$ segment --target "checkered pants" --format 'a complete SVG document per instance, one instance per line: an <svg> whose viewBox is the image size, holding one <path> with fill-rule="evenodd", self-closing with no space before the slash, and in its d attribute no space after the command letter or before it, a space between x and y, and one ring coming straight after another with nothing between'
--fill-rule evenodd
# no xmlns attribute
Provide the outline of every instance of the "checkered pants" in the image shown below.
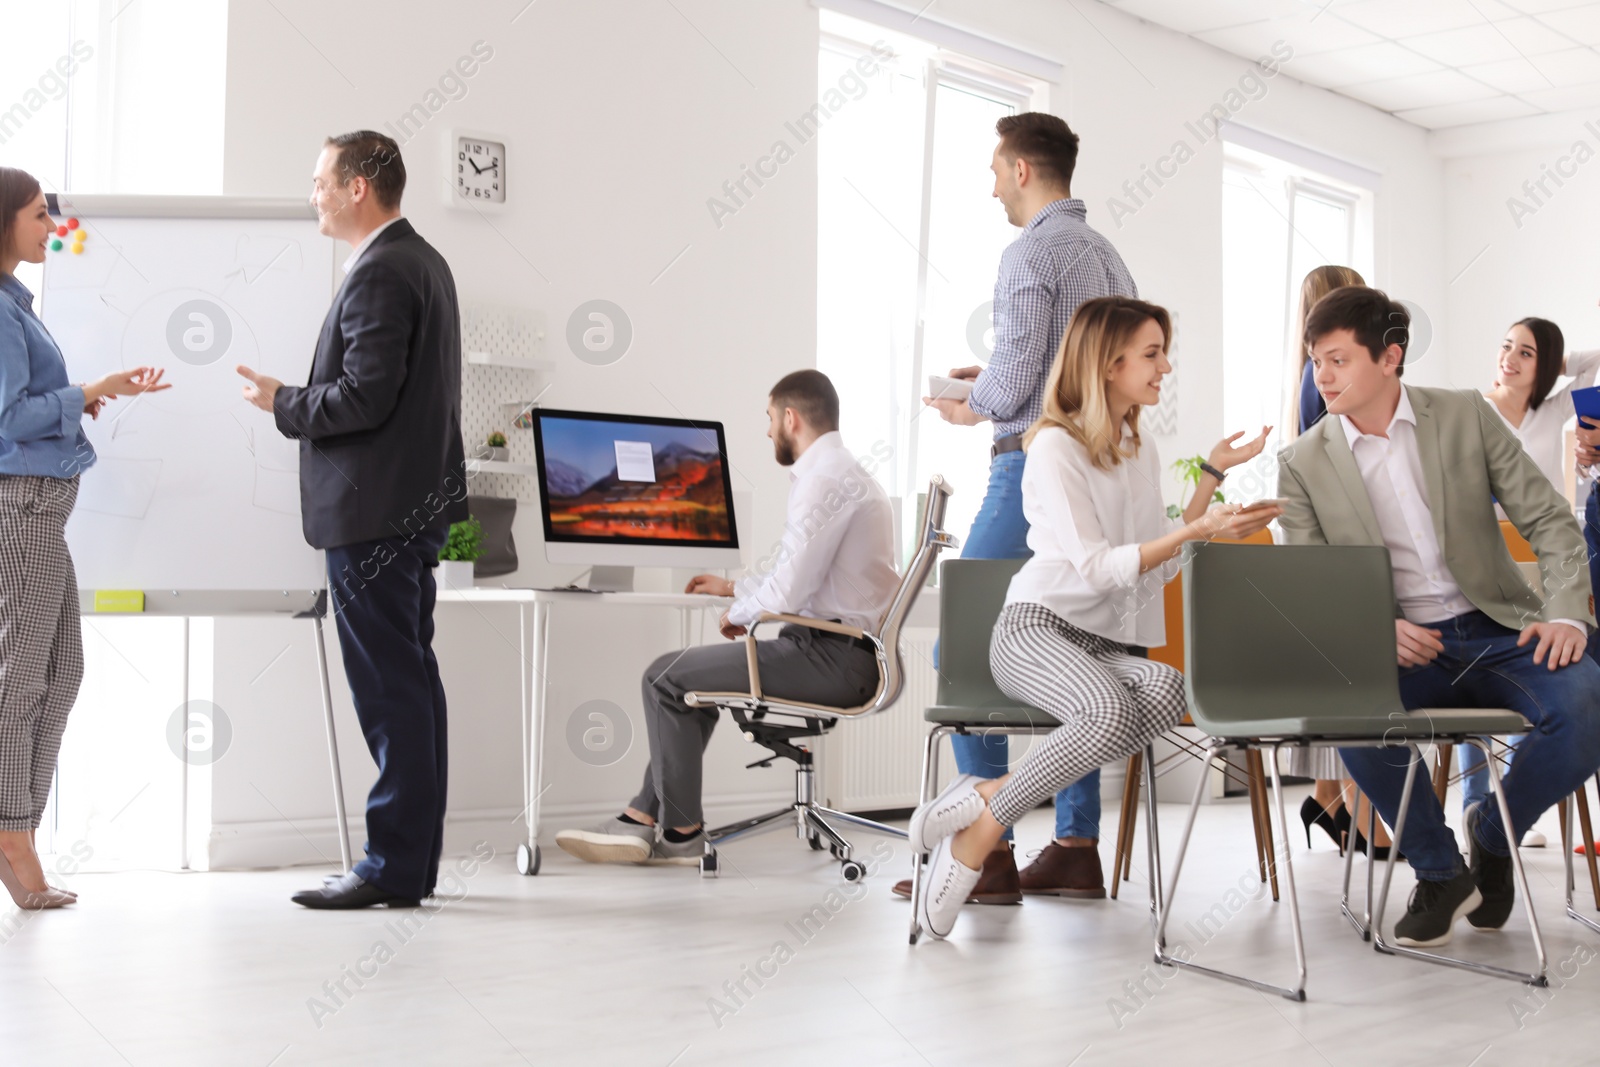
<svg viewBox="0 0 1600 1067"><path fill-rule="evenodd" d="M26 831L39 827L47 801L63 732L84 672L78 591L74 568L64 537L64 527L78 493L78 479L0 475L0 831Z"/></svg>
<svg viewBox="0 0 1600 1067"><path fill-rule="evenodd" d="M1187 706L1181 673L1171 667L1128 654L1126 646L1079 629L1037 603L1013 603L1003 608L992 634L990 668L1000 689L1015 700L1047 712L1064 724L1035 743L1004 786L990 799L991 816L1008 827L1072 782L1098 767L1138 751L1181 720Z"/></svg>

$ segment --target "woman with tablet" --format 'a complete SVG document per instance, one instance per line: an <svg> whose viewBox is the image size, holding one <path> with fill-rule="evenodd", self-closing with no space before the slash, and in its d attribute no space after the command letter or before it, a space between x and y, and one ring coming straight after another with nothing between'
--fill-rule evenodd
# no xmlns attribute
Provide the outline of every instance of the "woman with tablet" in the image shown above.
<svg viewBox="0 0 1600 1067"><path fill-rule="evenodd" d="M165 389L158 369L143 367L117 372L87 385L70 384L62 354L32 309L32 295L14 275L19 262L43 263L46 245L55 228L38 180L20 170L0 166L0 882L20 909L37 910L74 903L75 894L48 885L33 840L48 798L61 738L83 674L78 588L63 529L77 496L80 473L94 463L95 453L81 427L83 416L96 417L105 403L122 395Z"/></svg>
<svg viewBox="0 0 1600 1067"><path fill-rule="evenodd" d="M1160 493L1161 468L1154 444L1139 436L1139 411L1159 401L1162 380L1169 372L1170 317L1163 308L1123 296L1089 299L1075 311L1047 382L1043 414L1026 433L1022 494L1032 555L1013 579L991 640L990 661L996 683L1011 698L1053 714L1063 724L1034 745L1014 772L992 780L964 774L913 815L909 832L913 848L933 853L918 921L937 939L948 935L988 855L1010 825L1061 789L1104 764L1128 756L1177 723L1186 709L1181 672L1130 653L1129 645L1164 645L1162 597L1148 595L1176 573L1176 558L1187 542L1218 537L1243 538L1260 530L1282 512L1274 502L1206 507L1226 470L1261 453L1270 428L1242 446L1236 433L1215 445L1179 525L1167 519Z"/></svg>
<svg viewBox="0 0 1600 1067"><path fill-rule="evenodd" d="M1529 316L1512 324L1499 344L1494 385L1485 395L1502 419L1505 430L1514 436L1558 491L1565 495L1565 474L1568 464L1564 436L1565 424L1574 417L1573 390L1591 387L1600 368L1600 350L1566 354L1562 331L1553 321ZM1463 804L1468 807L1486 798L1489 782L1482 754L1476 747L1460 746ZM1523 836L1522 847L1541 847L1547 843L1544 834L1532 828ZM1580 470L1578 500L1587 498L1587 472ZM1566 385L1555 387L1562 375L1573 376ZM1514 748L1519 738L1514 737L1506 742Z"/></svg>

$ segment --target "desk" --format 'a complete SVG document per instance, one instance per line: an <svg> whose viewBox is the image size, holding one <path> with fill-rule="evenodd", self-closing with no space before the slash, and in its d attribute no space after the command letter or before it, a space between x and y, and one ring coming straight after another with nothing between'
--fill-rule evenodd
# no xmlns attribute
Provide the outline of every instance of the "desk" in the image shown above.
<svg viewBox="0 0 1600 1067"><path fill-rule="evenodd" d="M679 593L613 592L601 593L484 587L464 590L440 587L437 596L438 603L491 604L515 604L518 610L519 630L524 815L527 828L526 841L517 848L517 869L524 875L537 875L542 861L537 841L540 801L546 787L542 785L542 773L547 691L550 614L555 605L596 604L620 608L677 608L680 620L680 647L688 647L691 614L698 610L716 610L719 614L734 603L731 598Z"/></svg>

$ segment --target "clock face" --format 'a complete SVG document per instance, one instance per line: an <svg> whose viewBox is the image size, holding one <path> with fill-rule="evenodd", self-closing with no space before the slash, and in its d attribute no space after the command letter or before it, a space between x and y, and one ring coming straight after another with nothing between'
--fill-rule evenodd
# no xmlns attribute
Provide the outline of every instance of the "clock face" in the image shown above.
<svg viewBox="0 0 1600 1067"><path fill-rule="evenodd" d="M458 199L472 202L501 204L505 202L505 148L504 143L468 137L457 137L455 158L455 188Z"/></svg>

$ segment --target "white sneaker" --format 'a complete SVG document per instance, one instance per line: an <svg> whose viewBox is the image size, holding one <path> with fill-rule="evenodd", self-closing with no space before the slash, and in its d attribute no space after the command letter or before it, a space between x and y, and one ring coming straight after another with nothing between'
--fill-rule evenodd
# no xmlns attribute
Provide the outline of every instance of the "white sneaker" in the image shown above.
<svg viewBox="0 0 1600 1067"><path fill-rule="evenodd" d="M582 860L595 863L612 862L641 864L651 858L657 832L655 827L626 823L613 817L589 829L565 829L558 832L555 839L561 849Z"/></svg>
<svg viewBox="0 0 1600 1067"><path fill-rule="evenodd" d="M1526 848L1542 848L1547 846L1548 842L1547 837L1536 828L1531 828L1522 836L1521 847Z"/></svg>
<svg viewBox="0 0 1600 1067"><path fill-rule="evenodd" d="M975 775L964 774L957 777L934 799L918 807L912 815L908 828L908 837L912 848L918 852L930 852L940 840L948 837L973 824L985 809L987 803L976 790L977 783L984 780Z"/></svg>
<svg viewBox="0 0 1600 1067"><path fill-rule="evenodd" d="M954 857L951 850L951 838L947 836L938 841L923 877L925 881L918 918L919 925L936 939L944 939L951 931L963 905L980 877L981 870L967 867Z"/></svg>

